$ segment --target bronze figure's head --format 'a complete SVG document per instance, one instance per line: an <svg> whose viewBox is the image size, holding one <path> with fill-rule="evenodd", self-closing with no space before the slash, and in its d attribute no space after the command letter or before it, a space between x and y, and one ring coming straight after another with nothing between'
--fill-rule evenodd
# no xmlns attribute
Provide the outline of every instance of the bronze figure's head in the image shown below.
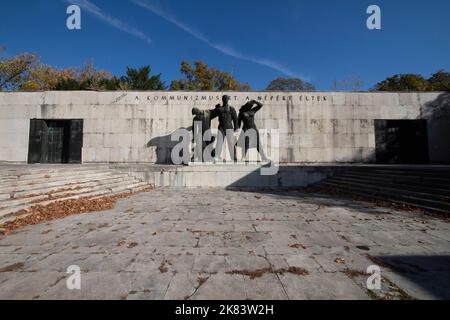
<svg viewBox="0 0 450 320"><path fill-rule="evenodd" d="M199 109L195 107L193 108L192 109L192 115L201 115L202 111Z"/></svg>
<svg viewBox="0 0 450 320"><path fill-rule="evenodd" d="M223 104L226 105L227 105L229 101L231 98L231 97L227 95L223 95L222 100Z"/></svg>

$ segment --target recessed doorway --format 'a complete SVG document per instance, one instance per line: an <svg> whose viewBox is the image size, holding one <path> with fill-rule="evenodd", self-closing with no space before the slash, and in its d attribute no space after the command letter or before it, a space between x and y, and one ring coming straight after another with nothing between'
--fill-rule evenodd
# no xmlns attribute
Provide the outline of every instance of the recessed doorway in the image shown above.
<svg viewBox="0 0 450 320"><path fill-rule="evenodd" d="M46 163L50 164L67 163L81 163L83 131L83 120L76 119L74 120L54 120L32 119L30 122L30 133L29 142L28 163Z"/></svg>
<svg viewBox="0 0 450 320"><path fill-rule="evenodd" d="M380 164L425 164L429 163L428 137L426 120L375 120L376 150L376 162Z"/></svg>

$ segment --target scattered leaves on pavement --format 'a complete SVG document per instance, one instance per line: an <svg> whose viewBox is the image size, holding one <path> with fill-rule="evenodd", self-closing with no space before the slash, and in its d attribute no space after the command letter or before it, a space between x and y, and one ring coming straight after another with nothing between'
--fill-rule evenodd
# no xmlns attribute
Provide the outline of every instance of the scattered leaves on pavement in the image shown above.
<svg viewBox="0 0 450 320"><path fill-rule="evenodd" d="M128 192L112 196L107 196L95 199L89 198L83 198L58 201L44 206L42 205L37 205L8 215L8 217L16 217L15 220L7 222L0 227L4 230L4 234L8 234L16 230L29 225L34 225L53 220L79 214L93 212L109 210L113 208L118 200L131 196L131 193ZM145 192L154 189L150 187L139 192Z"/></svg>
<svg viewBox="0 0 450 320"><path fill-rule="evenodd" d="M346 269L341 272L343 273L348 276L348 277L353 279L354 278L360 276L367 276L371 275L366 272L361 271L352 269Z"/></svg>
<svg viewBox="0 0 450 320"><path fill-rule="evenodd" d="M333 187L329 186L308 186L310 187L299 188L302 192L309 193L321 193L339 197L349 198L355 201L361 201L369 203L371 208L379 207L390 208L403 211L414 213L424 214L430 216L440 219L446 222L446 223L450 223L450 218L444 215L428 211L405 204L398 203L376 199L372 198L370 194L363 196L357 195L353 193L342 188ZM320 211L320 205L318 209Z"/></svg>
<svg viewBox="0 0 450 320"><path fill-rule="evenodd" d="M258 278L262 276L267 273L277 274L281 274L288 273L299 275L308 275L309 273L306 269L295 267L284 268L274 269L272 267L266 268L254 270L233 270L225 273L235 275L242 275L250 277L250 279L253 279Z"/></svg>

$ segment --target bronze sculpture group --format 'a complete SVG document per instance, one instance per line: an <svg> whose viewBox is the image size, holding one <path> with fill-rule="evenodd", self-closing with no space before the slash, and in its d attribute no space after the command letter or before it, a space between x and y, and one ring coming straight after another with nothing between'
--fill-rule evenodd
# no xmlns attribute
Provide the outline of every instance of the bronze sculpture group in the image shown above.
<svg viewBox="0 0 450 320"><path fill-rule="evenodd" d="M240 139L244 139L244 158L250 148L256 148L260 155L263 161L268 160L264 153L260 139L260 135L255 123L255 115L264 105L255 100L251 100L241 107L238 115L234 107L229 105L230 98L227 94L222 97L222 105L218 104L214 109L208 110L201 110L197 108L192 108L192 113L194 117L192 129L195 137L201 137L201 144L199 139L196 146L197 150L194 154L193 161L201 160L206 161L211 159L204 159L205 150L210 149L214 155L214 161L221 161L220 157L225 139L227 142L230 158L236 161L236 144L234 140L234 132L238 132L242 125L242 133ZM205 135L210 135L211 121L218 117L219 124L216 139L216 148L212 151L214 139L210 136L204 139Z"/></svg>

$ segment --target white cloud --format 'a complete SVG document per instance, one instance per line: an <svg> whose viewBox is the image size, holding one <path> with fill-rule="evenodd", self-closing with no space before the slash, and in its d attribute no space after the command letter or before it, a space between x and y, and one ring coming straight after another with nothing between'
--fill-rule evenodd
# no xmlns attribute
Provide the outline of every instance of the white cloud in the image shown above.
<svg viewBox="0 0 450 320"><path fill-rule="evenodd" d="M270 68L290 77L300 77L299 75L277 62L267 59L249 56L242 53L229 46L226 46L212 41L202 33L187 25L177 19L171 14L166 12L159 7L154 5L148 1L142 0L130 0L135 4L161 17L197 39L205 43L212 48L228 56L241 60L248 61Z"/></svg>
<svg viewBox="0 0 450 320"><path fill-rule="evenodd" d="M79 6L83 9L87 11L94 16L108 24L117 29L132 35L148 43L152 42L151 38L141 31L135 28L130 26L116 18L109 15L105 13L98 7L89 1L87 0L66 0L64 1L70 4L74 4Z"/></svg>

